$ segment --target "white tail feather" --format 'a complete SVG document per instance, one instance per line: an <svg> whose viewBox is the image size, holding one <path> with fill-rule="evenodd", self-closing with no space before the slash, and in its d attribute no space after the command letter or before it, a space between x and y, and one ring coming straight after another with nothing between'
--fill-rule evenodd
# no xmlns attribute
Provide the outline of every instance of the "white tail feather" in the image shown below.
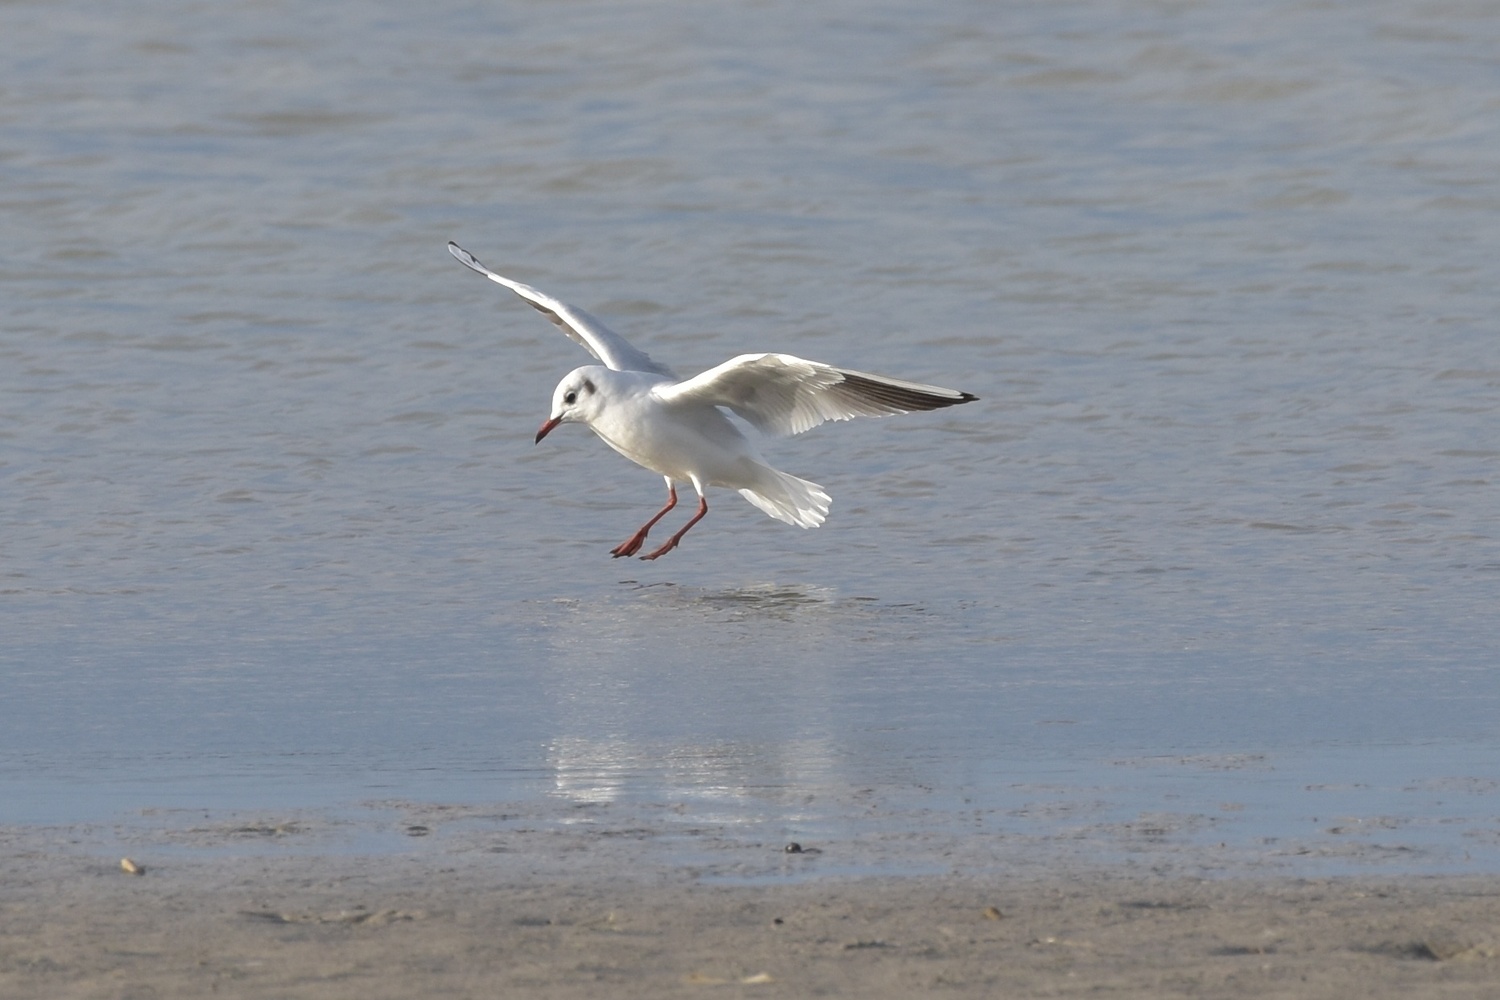
<svg viewBox="0 0 1500 1000"><path fill-rule="evenodd" d="M818 484L763 466L764 474L755 489L742 489L738 491L746 500L773 518L804 528L817 527L826 519L832 499Z"/></svg>

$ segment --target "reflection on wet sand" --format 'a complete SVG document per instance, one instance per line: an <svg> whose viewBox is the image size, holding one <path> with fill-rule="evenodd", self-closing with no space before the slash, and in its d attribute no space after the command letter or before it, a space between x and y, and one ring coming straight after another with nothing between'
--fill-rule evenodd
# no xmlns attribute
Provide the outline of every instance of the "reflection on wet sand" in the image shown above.
<svg viewBox="0 0 1500 1000"><path fill-rule="evenodd" d="M836 759L828 740L796 740L778 744L726 743L702 745L680 744L656 749L622 740L602 741L579 737L563 737L548 747L548 762L553 770L554 794L569 801L600 804L648 799L699 815L717 805L725 806L722 817L744 816L746 821L762 819L766 807L787 808L793 799L812 799L835 781Z"/></svg>

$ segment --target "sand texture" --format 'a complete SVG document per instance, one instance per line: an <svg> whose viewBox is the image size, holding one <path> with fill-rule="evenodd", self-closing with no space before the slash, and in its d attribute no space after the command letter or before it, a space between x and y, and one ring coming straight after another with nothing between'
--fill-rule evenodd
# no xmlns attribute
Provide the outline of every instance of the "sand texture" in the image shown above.
<svg viewBox="0 0 1500 1000"><path fill-rule="evenodd" d="M785 884L714 884L657 870L634 875L523 878L472 860L359 857L238 857L168 862L130 875L112 859L11 855L0 903L0 996L7 998L186 998L643 997L1228 997L1487 998L1500 996L1500 880L1493 877L1284 879L1121 876L1105 871L1061 871L1039 877L818 879Z"/></svg>

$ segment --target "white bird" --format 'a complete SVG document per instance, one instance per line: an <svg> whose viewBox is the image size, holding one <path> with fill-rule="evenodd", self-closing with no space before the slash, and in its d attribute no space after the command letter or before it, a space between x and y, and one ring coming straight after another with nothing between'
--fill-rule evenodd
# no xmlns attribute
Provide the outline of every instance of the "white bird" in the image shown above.
<svg viewBox="0 0 1500 1000"><path fill-rule="evenodd" d="M676 548L684 535L707 514L706 489L711 486L730 488L773 518L809 529L824 522L832 499L821 486L773 469L724 411L729 410L765 434L796 435L827 421L932 410L976 400L971 393L839 368L783 354L743 354L685 381L634 347L587 312L492 271L452 241L448 249L461 263L521 296L603 364L572 370L556 387L549 416L535 435L538 443L562 422L585 423L614 450L666 479L668 501L648 522L610 553L615 557L636 555L650 531L677 503L676 483L691 483L700 498L696 514L664 544L640 558L653 560Z"/></svg>

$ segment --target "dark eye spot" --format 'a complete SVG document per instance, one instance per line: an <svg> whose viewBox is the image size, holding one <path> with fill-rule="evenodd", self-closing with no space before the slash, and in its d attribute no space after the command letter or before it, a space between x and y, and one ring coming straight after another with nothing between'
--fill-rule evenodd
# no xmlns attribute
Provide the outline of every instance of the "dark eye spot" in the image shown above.
<svg viewBox="0 0 1500 1000"><path fill-rule="evenodd" d="M564 396L564 400L565 404L571 405L575 403L577 398L577 392L569 391Z"/></svg>
<svg viewBox="0 0 1500 1000"><path fill-rule="evenodd" d="M591 394L596 391L595 387L591 380L585 379L583 383L583 388L587 393Z"/></svg>

